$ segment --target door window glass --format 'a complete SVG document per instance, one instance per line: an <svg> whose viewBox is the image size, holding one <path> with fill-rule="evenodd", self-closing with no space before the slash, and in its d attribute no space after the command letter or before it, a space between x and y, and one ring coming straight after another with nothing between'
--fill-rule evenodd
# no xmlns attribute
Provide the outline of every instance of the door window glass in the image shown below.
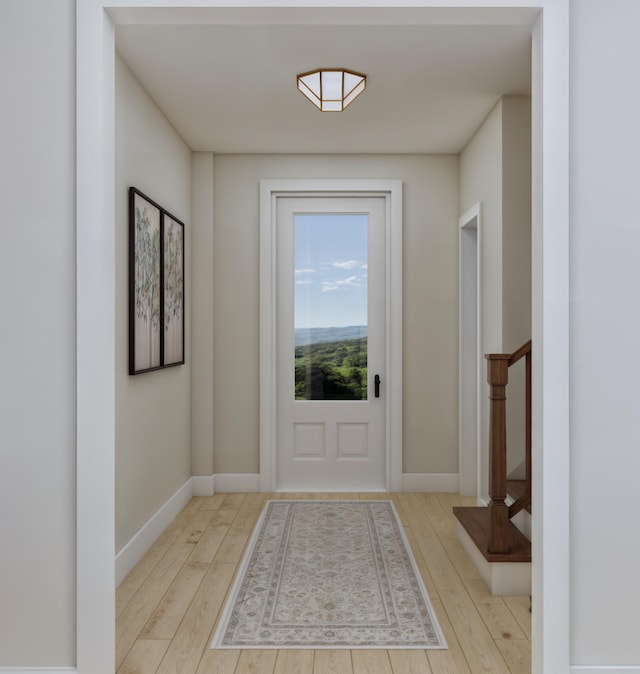
<svg viewBox="0 0 640 674"><path fill-rule="evenodd" d="M295 292L294 326L295 362L295 400L367 400L367 306L368 216L364 214L296 214L294 218Z"/></svg>

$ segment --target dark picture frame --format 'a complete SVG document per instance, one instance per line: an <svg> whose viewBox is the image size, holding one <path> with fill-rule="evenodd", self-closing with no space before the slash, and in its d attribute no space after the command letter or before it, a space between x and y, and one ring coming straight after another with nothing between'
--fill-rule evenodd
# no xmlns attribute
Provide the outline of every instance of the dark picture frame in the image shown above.
<svg viewBox="0 0 640 674"><path fill-rule="evenodd" d="M129 191L129 374L137 374L162 368L162 315L162 249L161 245L162 225L162 210L159 205L132 186Z"/></svg>
<svg viewBox="0 0 640 674"><path fill-rule="evenodd" d="M185 335L184 304L185 289L184 285L184 224L165 210L162 214L163 276L163 333L162 344L163 366L167 367L184 364L185 360L184 339Z"/></svg>
<svg viewBox="0 0 640 674"><path fill-rule="evenodd" d="M134 375L183 364L185 359L185 269L184 224L141 191L132 186L129 190L129 374Z"/></svg>

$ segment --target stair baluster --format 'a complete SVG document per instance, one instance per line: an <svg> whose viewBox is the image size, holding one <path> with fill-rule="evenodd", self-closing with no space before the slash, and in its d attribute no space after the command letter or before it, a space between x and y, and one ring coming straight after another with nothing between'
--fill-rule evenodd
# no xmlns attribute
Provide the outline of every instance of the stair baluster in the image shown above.
<svg viewBox="0 0 640 674"><path fill-rule="evenodd" d="M507 458L506 433L506 386L508 382L508 369L511 356L503 354L490 354L485 356L488 362L487 373L487 378L490 388L490 435L489 439L490 451L489 501L490 517L489 552L495 554L503 554L508 552L509 548L508 539L509 509L505 501L507 493L506 488Z"/></svg>

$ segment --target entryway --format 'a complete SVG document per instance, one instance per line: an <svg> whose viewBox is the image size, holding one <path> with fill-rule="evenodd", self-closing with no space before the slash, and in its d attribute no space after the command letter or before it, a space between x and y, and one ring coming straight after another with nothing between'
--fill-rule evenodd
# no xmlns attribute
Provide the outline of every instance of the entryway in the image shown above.
<svg viewBox="0 0 640 674"><path fill-rule="evenodd" d="M385 202L383 197L349 196L336 197L312 196L282 198L277 201L276 251L277 261L277 489L286 491L303 490L385 490L385 322Z"/></svg>
<svg viewBox="0 0 640 674"><path fill-rule="evenodd" d="M401 183L397 181L263 181L261 197L261 486L278 491L387 491L401 480L402 339L401 298Z"/></svg>

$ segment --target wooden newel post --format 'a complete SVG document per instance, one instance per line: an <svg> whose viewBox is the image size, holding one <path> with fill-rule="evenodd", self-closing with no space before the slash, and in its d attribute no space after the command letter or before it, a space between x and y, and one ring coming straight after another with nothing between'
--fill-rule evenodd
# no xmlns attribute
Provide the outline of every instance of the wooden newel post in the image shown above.
<svg viewBox="0 0 640 674"><path fill-rule="evenodd" d="M490 514L489 552L496 554L507 553L509 548L508 539L509 509L505 502L506 494L507 461L506 442L506 387L508 380L508 371L510 355L500 354L492 354L484 356L488 360L487 379L490 386L490 435L489 439L490 459L489 502Z"/></svg>

